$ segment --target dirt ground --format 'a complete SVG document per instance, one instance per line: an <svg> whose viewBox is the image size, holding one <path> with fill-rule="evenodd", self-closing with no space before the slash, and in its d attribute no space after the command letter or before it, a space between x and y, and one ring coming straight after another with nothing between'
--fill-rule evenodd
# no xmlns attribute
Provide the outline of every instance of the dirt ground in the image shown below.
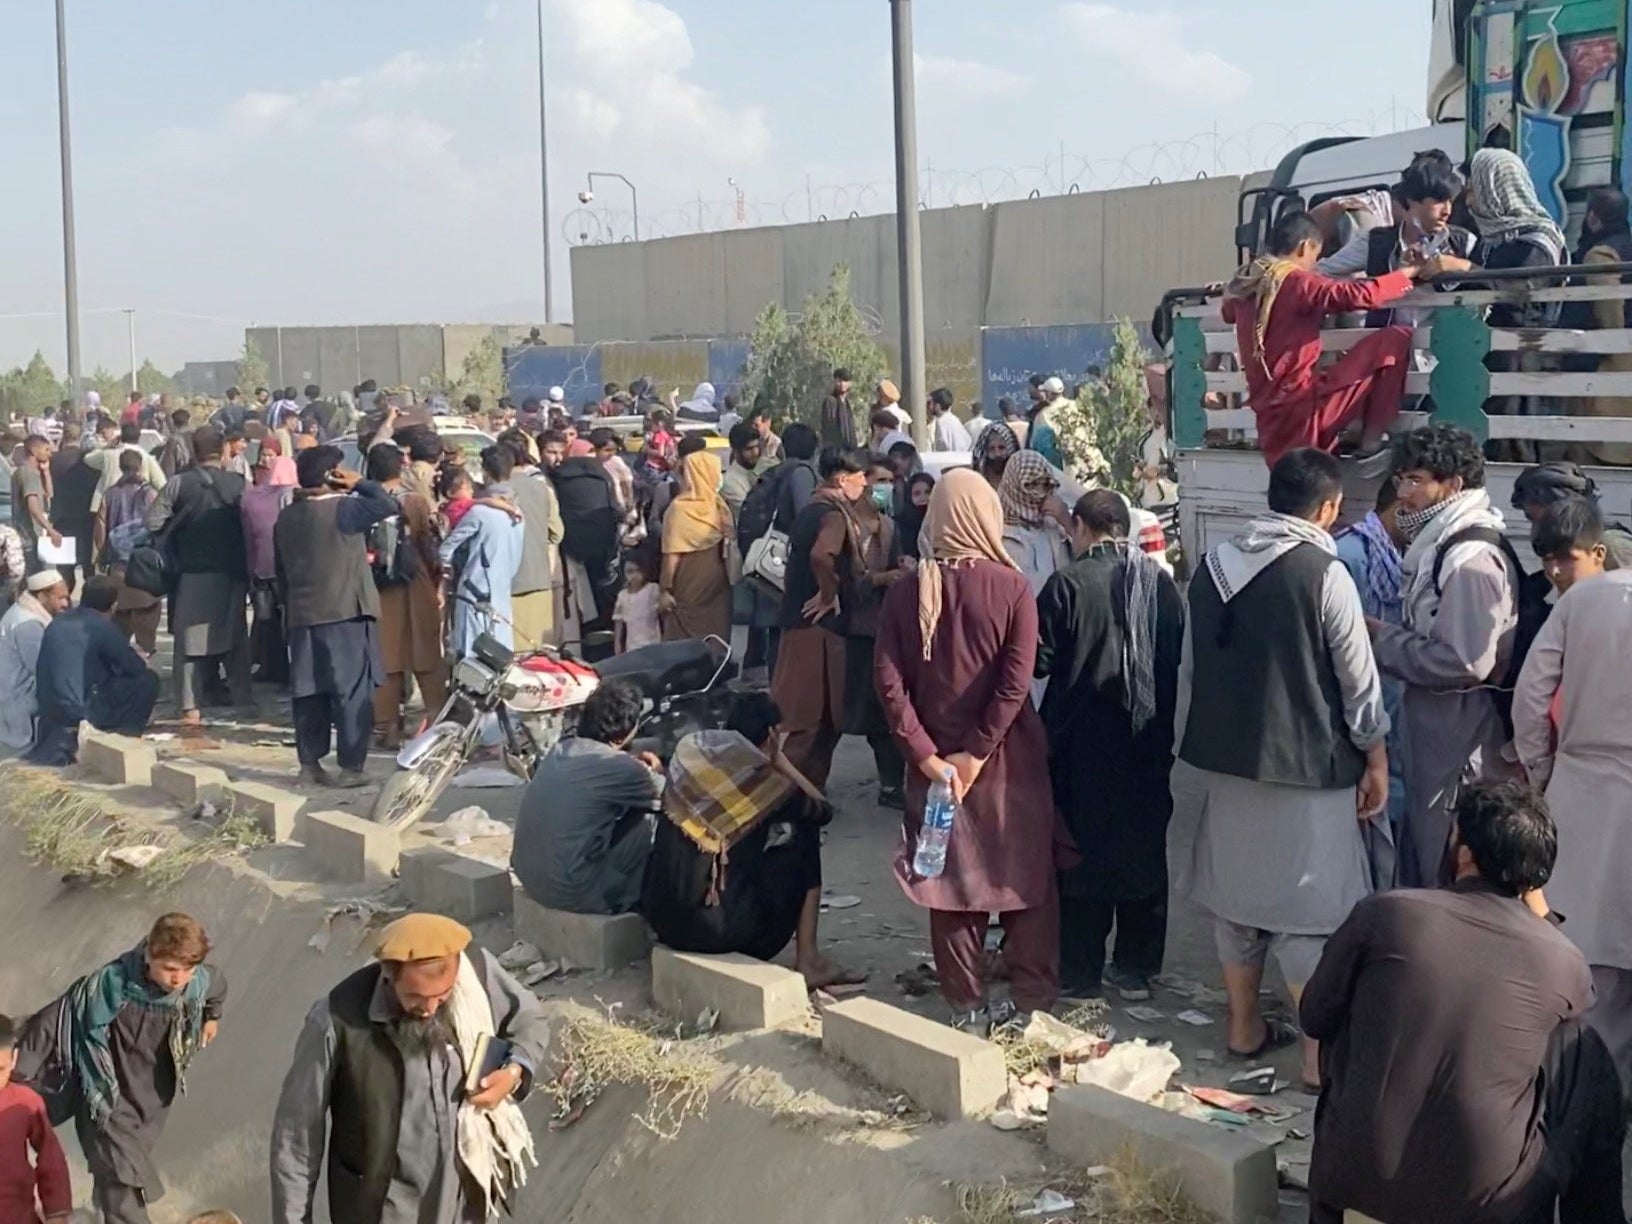
<svg viewBox="0 0 1632 1224"><path fill-rule="evenodd" d="M826 890L835 905L823 914L821 934L830 954L842 964L867 971L866 994L942 1021L947 1014L938 994L907 994L896 982L897 975L931 963L925 915L903 895L890 867L900 834L900 815L877 806L872 757L863 740L847 737L837 753L829 789L838 815L826 833L823 861ZM1207 917L1178 898L1171 911L1165 972L1152 1000L1139 1006L1111 998L1109 1017L1118 1037L1170 1042L1182 1065L1178 1078L1182 1083L1221 1087L1230 1075L1245 1068L1226 1056L1221 983ZM181 756L222 767L231 775L300 789L286 704L266 688L258 688L261 716L253 723L213 721L202 739L182 739L163 711L150 736L161 756ZM1289 1085L1268 1102L1285 1116L1249 1125L1248 1132L1276 1146L1283 1173L1284 1220L1307 1218L1300 1187L1306 1177L1314 1099L1296 1089L1299 1059L1293 1049L1266 1060ZM424 838L457 845L461 852L502 863L508 860L508 837L455 843L443 836L439 822L460 809L476 806L496 821L513 826L524 791L519 785L476 788L457 784L446 793L422 827ZM638 971L587 981L580 974L550 981L539 989L543 997L636 1004L645 998L645 976ZM314 794L321 807L366 812L373 791ZM368 771L384 776L394 764L388 753L372 753ZM1175 1019L1182 1012L1201 1013L1210 1023L1195 1026ZM1162 1018L1135 1019L1128 1007L1154 1008ZM471 768L466 774L492 777L499 769L491 766ZM1003 997L1005 986L994 982L993 999ZM1265 1006L1286 1006L1267 996Z"/></svg>

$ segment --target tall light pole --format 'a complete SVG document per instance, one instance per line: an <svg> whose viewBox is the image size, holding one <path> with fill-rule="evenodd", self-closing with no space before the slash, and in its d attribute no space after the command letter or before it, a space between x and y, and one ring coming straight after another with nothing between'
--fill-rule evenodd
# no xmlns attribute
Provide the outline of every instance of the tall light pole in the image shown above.
<svg viewBox="0 0 1632 1224"><path fill-rule="evenodd" d="M133 393L139 390L137 375L137 354L135 328L135 308L123 308L123 312L127 317L127 327L129 343L130 367L130 389Z"/></svg>
<svg viewBox="0 0 1632 1224"><path fill-rule="evenodd" d="M65 10L64 0L56 0L57 67L58 72L60 149L64 246L65 304L69 398L77 402L81 383L79 322L71 157Z"/></svg>
<svg viewBox="0 0 1632 1224"><path fill-rule="evenodd" d="M640 240L638 204L638 193L634 184L624 174L613 172L590 172L587 177L589 190L582 196L583 202L587 203L593 199L593 186L595 178L613 178L622 181L628 188L631 194L633 222L633 236L636 241Z"/></svg>
<svg viewBox="0 0 1632 1224"><path fill-rule="evenodd" d="M541 189L541 215L543 247L544 293L544 317L546 325L555 322L553 290L547 139L547 112L546 103L543 0L537 1L540 137Z"/></svg>
<svg viewBox="0 0 1632 1224"><path fill-rule="evenodd" d="M922 284L922 256L918 201L915 94L911 0L891 0L894 83L898 265L900 281L900 345L904 390L912 415L915 444L922 450L928 445L927 395Z"/></svg>

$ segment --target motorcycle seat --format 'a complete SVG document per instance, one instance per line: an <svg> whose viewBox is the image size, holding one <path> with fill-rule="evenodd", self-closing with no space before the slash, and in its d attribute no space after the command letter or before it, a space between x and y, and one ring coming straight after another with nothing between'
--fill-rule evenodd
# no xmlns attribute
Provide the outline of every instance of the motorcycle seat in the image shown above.
<svg viewBox="0 0 1632 1224"><path fill-rule="evenodd" d="M702 690L719 668L723 653L719 647L701 638L653 644L596 663L596 669L602 679L621 678L633 681L654 701L674 694ZM728 669L721 682L731 679L732 669Z"/></svg>

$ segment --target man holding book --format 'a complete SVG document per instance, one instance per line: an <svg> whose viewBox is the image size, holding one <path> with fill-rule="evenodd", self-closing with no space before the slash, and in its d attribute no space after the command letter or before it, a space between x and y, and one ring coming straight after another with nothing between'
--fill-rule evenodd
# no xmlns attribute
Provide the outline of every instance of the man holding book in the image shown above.
<svg viewBox="0 0 1632 1224"><path fill-rule="evenodd" d="M535 997L482 948L470 950L471 932L449 918L412 913L385 928L373 963L348 977L312 1008L299 1038L274 1119L272 1141L273 1220L278 1224L299 1224L312 1218L312 1201L327 1150L329 1213L335 1221L417 1221L450 1224L511 1209L529 1164L536 1164L531 1135L516 1103L527 1095L548 1044L548 1026Z"/></svg>

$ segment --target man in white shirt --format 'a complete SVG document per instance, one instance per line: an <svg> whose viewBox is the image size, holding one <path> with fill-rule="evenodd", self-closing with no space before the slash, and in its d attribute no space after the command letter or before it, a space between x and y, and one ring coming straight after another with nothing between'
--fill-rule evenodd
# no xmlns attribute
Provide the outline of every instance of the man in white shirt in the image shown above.
<svg viewBox="0 0 1632 1224"><path fill-rule="evenodd" d="M972 450L973 440L967 427L952 411L954 397L950 389L940 388L931 393L927 405L927 410L930 417L930 449L934 451L947 451L966 452Z"/></svg>
<svg viewBox="0 0 1632 1224"><path fill-rule="evenodd" d="M143 456L142 479L156 490L163 490L167 482L163 469L156 458L140 447L141 428L138 424L128 423L118 427L118 440L110 444L105 443L103 449L86 452L83 457L84 462L99 473L99 480L92 497L91 508L93 514L100 512L106 493L121 478L120 457L125 451L135 451ZM99 431L99 438L106 439L106 435Z"/></svg>

